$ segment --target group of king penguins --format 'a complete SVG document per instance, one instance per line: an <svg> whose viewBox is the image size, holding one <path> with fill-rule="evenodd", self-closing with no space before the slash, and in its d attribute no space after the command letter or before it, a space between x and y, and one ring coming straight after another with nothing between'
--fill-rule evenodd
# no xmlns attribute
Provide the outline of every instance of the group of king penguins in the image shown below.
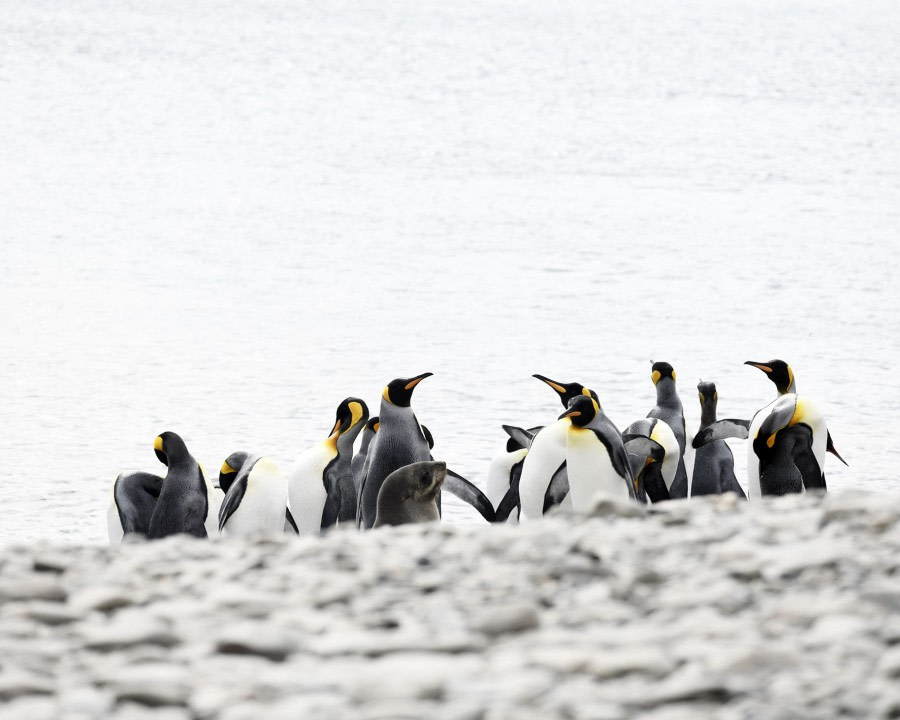
<svg viewBox="0 0 900 720"><path fill-rule="evenodd" d="M339 404L330 434L300 455L286 476L270 457L235 451L226 458L213 485L180 436L166 431L154 440L155 455L168 468L164 477L144 472L122 473L116 479L108 514L109 537L114 544L130 533L153 539L180 533L201 537L279 532L311 534L344 524L363 529L441 519L441 490L450 492L475 508L490 523L535 520L557 506L577 513L588 511L600 496L650 503L694 496L730 492L747 497L736 477L728 438L748 438L747 488L750 498L825 489L824 463L826 451L838 455L820 409L807 397L798 395L793 371L785 361L746 362L764 372L777 387L778 395L749 420L716 418L717 392L714 382L698 383L701 417L699 432L691 436L676 387L676 372L668 362L653 362L651 376L658 400L646 417L620 431L604 412L596 392L576 382L563 383L534 374L557 394L564 410L554 423L526 429L503 424L508 439L489 467L486 493L432 457L433 439L410 405L415 387L433 373L392 380L382 391L379 416L370 418L366 402L350 396Z"/></svg>

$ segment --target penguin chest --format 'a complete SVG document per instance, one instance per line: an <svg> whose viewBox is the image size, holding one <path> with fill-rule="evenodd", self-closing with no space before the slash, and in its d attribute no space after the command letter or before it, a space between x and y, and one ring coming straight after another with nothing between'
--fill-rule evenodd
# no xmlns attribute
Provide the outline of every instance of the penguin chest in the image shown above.
<svg viewBox="0 0 900 720"><path fill-rule="evenodd" d="M493 458L489 467L486 488L486 495L495 508L502 500L510 486L510 477L513 467L527 456L528 450L523 448L512 452L507 451L504 444L503 449Z"/></svg>
<svg viewBox="0 0 900 720"><path fill-rule="evenodd" d="M597 493L624 499L630 498L627 480L616 471L606 446L593 430L571 427L568 431L566 458L572 508L577 512L587 512Z"/></svg>
<svg viewBox="0 0 900 720"><path fill-rule="evenodd" d="M680 450L677 440L672 428L664 421L658 419L649 437L663 447L665 453L661 465L660 471L667 488L670 489L677 473L680 454Z"/></svg>
<svg viewBox="0 0 900 720"><path fill-rule="evenodd" d="M325 472L332 461L336 460L337 454L331 447L323 445L313 448L302 455L295 464L288 479L288 491L291 511L300 533L317 533L321 530L322 513L327 497L324 479Z"/></svg>
<svg viewBox="0 0 900 720"><path fill-rule="evenodd" d="M223 529L223 535L245 535L263 532L278 533L283 532L287 502L287 486L285 478L274 464L264 458L256 463L247 480L246 488L239 507L228 519Z"/></svg>
<svg viewBox="0 0 900 720"><path fill-rule="evenodd" d="M568 420L561 420L544 428L535 437L525 459L520 480L519 490L521 509L521 519L535 519L543 516L545 494L554 474L566 459L567 433L570 424Z"/></svg>

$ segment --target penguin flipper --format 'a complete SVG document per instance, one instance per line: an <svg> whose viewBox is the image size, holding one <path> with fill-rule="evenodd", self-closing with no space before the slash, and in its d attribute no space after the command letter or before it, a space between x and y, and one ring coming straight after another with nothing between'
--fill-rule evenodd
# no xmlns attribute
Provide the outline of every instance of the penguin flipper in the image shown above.
<svg viewBox="0 0 900 720"><path fill-rule="evenodd" d="M837 457L844 465L849 467L848 463L843 459L834 446L830 431L826 431L827 433L827 438L826 451L831 453Z"/></svg>
<svg viewBox="0 0 900 720"><path fill-rule="evenodd" d="M495 518L494 522L505 522L509 517L513 509L519 508L519 500L518 483L514 485L512 483L503 498L496 508Z"/></svg>
<svg viewBox="0 0 900 720"><path fill-rule="evenodd" d="M324 530L332 527L337 523L340 510L341 502L340 488L336 482L332 482L326 496L321 519L320 529Z"/></svg>
<svg viewBox="0 0 900 720"><path fill-rule="evenodd" d="M661 472L661 467L660 463L652 463L643 470L641 477L641 484L650 500L654 503L665 501L670 499L670 495Z"/></svg>
<svg viewBox="0 0 900 720"><path fill-rule="evenodd" d="M473 507L489 522L494 522L496 515L494 508L485 494L472 483L449 468L442 488Z"/></svg>
<svg viewBox="0 0 900 720"><path fill-rule="evenodd" d="M287 533L287 528L288 526L292 529L294 533L299 535L299 530L290 510L287 506L285 509L285 516L286 524L285 530Z"/></svg>
<svg viewBox="0 0 900 720"><path fill-rule="evenodd" d="M519 449L529 449L535 433L534 433L519 427L507 425L502 425L503 430L506 432L512 442L515 443L515 447L510 448L508 443L507 451L512 452Z"/></svg>
<svg viewBox="0 0 900 720"><path fill-rule="evenodd" d="M735 438L744 439L748 438L749 434L750 421L739 419L723 419L709 425L705 428L699 431L695 436L692 443L692 447L696 449L716 440L723 440L729 438Z"/></svg>
<svg viewBox="0 0 900 720"><path fill-rule="evenodd" d="M567 464L565 460L552 476L545 493L543 505L543 513L546 514L549 509L555 506L560 505L570 490L567 469Z"/></svg>
<svg viewBox="0 0 900 720"><path fill-rule="evenodd" d="M218 528L221 533L228 519L239 507L247 488L247 478L245 474L243 478L231 483L228 491L219 509L219 515Z"/></svg>

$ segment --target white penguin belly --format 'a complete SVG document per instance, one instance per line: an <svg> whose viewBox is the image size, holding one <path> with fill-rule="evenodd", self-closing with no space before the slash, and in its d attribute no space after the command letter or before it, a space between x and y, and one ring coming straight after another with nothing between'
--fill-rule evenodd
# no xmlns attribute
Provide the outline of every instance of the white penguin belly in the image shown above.
<svg viewBox="0 0 900 720"><path fill-rule="evenodd" d="M601 495L625 499L630 497L626 479L615 470L606 447L592 430L574 427L568 430L566 458L572 508L575 512L588 512L596 496Z"/></svg>
<svg viewBox="0 0 900 720"><path fill-rule="evenodd" d="M493 507L496 508L508 491L510 483L510 474L513 467L527 455L528 450L523 448L509 453L504 442L503 449L493 457L489 467L486 488L486 494Z"/></svg>
<svg viewBox="0 0 900 720"><path fill-rule="evenodd" d="M676 475L678 466L678 462L680 455L680 448L676 437L670 426L662 420L657 420L651 433L650 438L663 447L665 455L662 462L660 471L667 488L670 489Z"/></svg>
<svg viewBox="0 0 900 720"><path fill-rule="evenodd" d="M571 422L567 419L563 419L545 427L535 436L524 463L520 480L519 490L521 511L519 520L537 519L543 516L544 498L553 475L566 458L567 434Z"/></svg>
<svg viewBox="0 0 900 720"><path fill-rule="evenodd" d="M323 444L309 449L296 461L288 480L288 489L291 512L300 534L317 533L321 531L322 514L327 497L323 479L324 472L329 463L335 458L336 453L331 451L330 447Z"/></svg>
<svg viewBox="0 0 900 720"><path fill-rule="evenodd" d="M110 544L118 544L122 542L124 536L124 532L122 526L114 496L113 496L108 507L107 514L107 519L108 533Z"/></svg>
<svg viewBox="0 0 900 720"><path fill-rule="evenodd" d="M249 475L245 492L237 509L227 520L222 532L223 535L247 535L265 532L270 533L283 533L285 521L285 509L287 505L287 483L274 461L262 457L254 466Z"/></svg>
<svg viewBox="0 0 900 720"><path fill-rule="evenodd" d="M208 513L204 524L209 537L214 537L218 535L219 511L224 498L224 493L213 485L202 466L200 467L206 487L208 506Z"/></svg>

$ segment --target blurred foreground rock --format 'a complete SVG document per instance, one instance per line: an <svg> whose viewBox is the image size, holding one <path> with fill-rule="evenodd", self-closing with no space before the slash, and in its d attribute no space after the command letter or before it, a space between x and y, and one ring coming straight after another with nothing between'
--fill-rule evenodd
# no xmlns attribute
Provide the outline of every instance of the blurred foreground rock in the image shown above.
<svg viewBox="0 0 900 720"><path fill-rule="evenodd" d="M749 505L728 496L665 504L646 512L600 502L593 518L558 516L520 526L461 527L429 525L386 528L362 534L338 530L323 538L281 537L208 542L182 538L112 547L7 547L0 558L0 718L77 718L235 720L298 718L489 720L543 718L736 718L900 718L900 496L832 494L824 498L795 496Z"/></svg>

